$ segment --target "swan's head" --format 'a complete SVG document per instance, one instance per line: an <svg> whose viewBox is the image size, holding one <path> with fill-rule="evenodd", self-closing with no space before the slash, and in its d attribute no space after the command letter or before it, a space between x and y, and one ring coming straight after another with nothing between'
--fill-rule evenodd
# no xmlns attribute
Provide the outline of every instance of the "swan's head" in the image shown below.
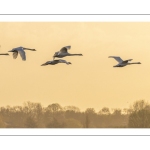
<svg viewBox="0 0 150 150"><path fill-rule="evenodd" d="M43 64L40 66L45 66L49 64L47 62Z"/></svg>
<svg viewBox="0 0 150 150"><path fill-rule="evenodd" d="M46 64L42 64L41 66L46 66Z"/></svg>
<svg viewBox="0 0 150 150"><path fill-rule="evenodd" d="M112 67L119 67L116 65L114 66Z"/></svg>
<svg viewBox="0 0 150 150"><path fill-rule="evenodd" d="M68 65L73 63L71 63L71 62L67 62Z"/></svg>
<svg viewBox="0 0 150 150"><path fill-rule="evenodd" d="M31 49L33 51L37 51L35 49Z"/></svg>

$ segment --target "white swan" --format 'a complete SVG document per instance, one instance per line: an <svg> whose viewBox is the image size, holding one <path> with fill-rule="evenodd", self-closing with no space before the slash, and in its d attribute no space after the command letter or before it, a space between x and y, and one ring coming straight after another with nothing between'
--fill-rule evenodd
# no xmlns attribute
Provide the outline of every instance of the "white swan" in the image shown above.
<svg viewBox="0 0 150 150"><path fill-rule="evenodd" d="M18 53L19 53L23 61L27 60L26 59L26 55L24 50L26 50L37 51L35 49L31 49L23 47L16 47L18 48L14 48L11 50L7 52L13 52L13 58L16 59L18 55Z"/></svg>
<svg viewBox="0 0 150 150"><path fill-rule="evenodd" d="M66 60L59 59L57 60L47 61L47 62L41 65L42 66L50 65L54 65L60 63L66 63L67 65L71 64L71 62L67 62Z"/></svg>
<svg viewBox="0 0 150 150"><path fill-rule="evenodd" d="M123 60L119 57L117 56L110 56L107 58L113 58L117 61L120 62L116 65L112 67L123 67L127 65L136 64L142 64L139 62L128 63L128 61L134 60L133 59Z"/></svg>
<svg viewBox="0 0 150 150"><path fill-rule="evenodd" d="M54 57L62 58L66 56L84 56L81 54L72 54L68 53L68 50L72 47L70 46L66 46L62 48L61 47L60 51L56 52L55 53L53 57L54 60L56 58Z"/></svg>

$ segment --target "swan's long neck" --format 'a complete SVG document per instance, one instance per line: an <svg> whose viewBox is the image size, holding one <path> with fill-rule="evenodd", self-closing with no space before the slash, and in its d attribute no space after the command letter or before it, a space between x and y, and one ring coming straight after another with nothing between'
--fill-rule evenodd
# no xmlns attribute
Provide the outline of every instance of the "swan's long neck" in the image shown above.
<svg viewBox="0 0 150 150"><path fill-rule="evenodd" d="M68 54L68 56L84 56L81 54Z"/></svg>
<svg viewBox="0 0 150 150"><path fill-rule="evenodd" d="M65 63L68 65L72 63L70 62Z"/></svg>
<svg viewBox="0 0 150 150"><path fill-rule="evenodd" d="M131 64L142 64L139 62L135 62L131 63L127 63L130 65Z"/></svg>
<svg viewBox="0 0 150 150"><path fill-rule="evenodd" d="M0 55L10 55L7 53L1 53Z"/></svg>
<svg viewBox="0 0 150 150"><path fill-rule="evenodd" d="M23 49L28 50L35 51L35 49L25 48Z"/></svg>

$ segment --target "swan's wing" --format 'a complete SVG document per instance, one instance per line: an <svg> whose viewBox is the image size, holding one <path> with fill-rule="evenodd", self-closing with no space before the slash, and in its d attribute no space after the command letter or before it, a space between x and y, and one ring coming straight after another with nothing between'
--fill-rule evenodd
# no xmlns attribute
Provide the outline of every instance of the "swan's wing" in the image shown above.
<svg viewBox="0 0 150 150"><path fill-rule="evenodd" d="M113 58L120 63L124 61L119 57L117 56L109 56L109 58Z"/></svg>
<svg viewBox="0 0 150 150"><path fill-rule="evenodd" d="M71 46L66 46L62 48L61 48L60 52L63 53L67 53L67 50L71 48Z"/></svg>
<svg viewBox="0 0 150 150"><path fill-rule="evenodd" d="M65 61L67 60L59 59L59 63L63 63L70 64L72 63Z"/></svg>
<svg viewBox="0 0 150 150"><path fill-rule="evenodd" d="M132 61L134 59L129 59L127 60L122 61L127 63L128 61Z"/></svg>
<svg viewBox="0 0 150 150"><path fill-rule="evenodd" d="M52 63L56 64L60 62L59 60L55 60L51 61Z"/></svg>
<svg viewBox="0 0 150 150"><path fill-rule="evenodd" d="M70 62L65 61L67 60L60 59L59 58L59 62L62 63L66 63L68 65L72 63Z"/></svg>
<svg viewBox="0 0 150 150"><path fill-rule="evenodd" d="M49 64L53 61L48 61L43 64L40 66L44 66Z"/></svg>
<svg viewBox="0 0 150 150"><path fill-rule="evenodd" d="M71 46L64 46L68 49L67 50L71 48Z"/></svg>
<svg viewBox="0 0 150 150"><path fill-rule="evenodd" d="M18 51L23 61L27 60L26 59L26 55L24 50L20 50Z"/></svg>
<svg viewBox="0 0 150 150"><path fill-rule="evenodd" d="M14 51L13 54L13 58L16 59L18 55L18 51Z"/></svg>
<svg viewBox="0 0 150 150"><path fill-rule="evenodd" d="M67 61L62 59L57 60L61 63L67 63Z"/></svg>

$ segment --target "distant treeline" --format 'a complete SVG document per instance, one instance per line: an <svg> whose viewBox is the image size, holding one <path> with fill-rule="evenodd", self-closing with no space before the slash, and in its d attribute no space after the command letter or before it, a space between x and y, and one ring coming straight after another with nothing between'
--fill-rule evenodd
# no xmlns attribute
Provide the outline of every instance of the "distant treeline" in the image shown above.
<svg viewBox="0 0 150 150"><path fill-rule="evenodd" d="M102 108L99 112L95 112L95 108L88 108L84 111L79 111L81 110L77 107L73 106L69 106L61 107L61 105L57 103L55 103L51 104L46 107L41 107L43 106L39 103L27 102L22 106L17 106L9 107L11 106L4 107L0 107L0 128L149 128L150 126L150 104L148 103L144 100L138 100L140 101L135 101L131 107L127 109L119 109L117 108L112 110L112 111L107 107Z"/></svg>

